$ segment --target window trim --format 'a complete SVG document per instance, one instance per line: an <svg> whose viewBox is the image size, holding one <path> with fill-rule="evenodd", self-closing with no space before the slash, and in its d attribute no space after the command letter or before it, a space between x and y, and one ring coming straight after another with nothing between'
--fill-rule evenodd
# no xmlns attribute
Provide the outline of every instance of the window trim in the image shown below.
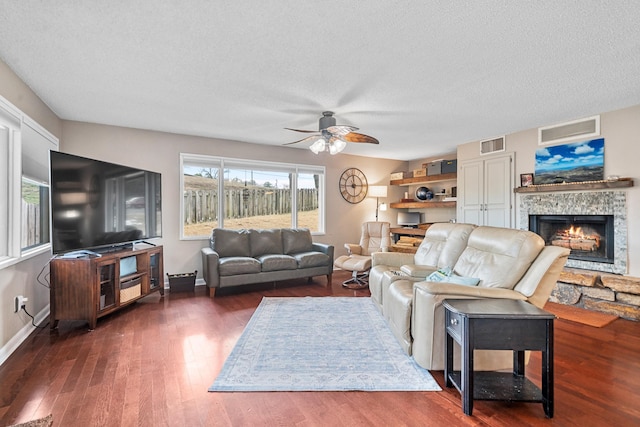
<svg viewBox="0 0 640 427"><path fill-rule="evenodd" d="M298 217L297 200L298 178L299 174L318 173L321 177L319 184L319 198L318 202L319 216L318 231L312 231L312 235L322 235L326 233L325 225L326 173L326 166L256 160L185 153L180 153L180 201L179 228L180 240L205 240L209 236L184 236L184 165L190 163L200 164L204 167L218 169L218 176L223 178L218 180L218 194L224 194L224 170L230 168L236 168L259 169L267 171L292 173L294 177L291 190L292 198L291 202L293 207L291 215L293 224L297 224ZM218 197L218 212L224 212L224 197ZM224 227L224 216L218 215L220 219L220 226Z"/></svg>
<svg viewBox="0 0 640 427"><path fill-rule="evenodd" d="M47 150L59 150L59 139L52 134L2 96L0 96L0 114L6 119L2 122L8 125L9 133L8 146L0 152L0 156L5 157L1 160L7 164L6 172L0 179L0 183L6 183L7 193L6 207L2 205L1 209L6 209L7 244L5 256L0 255L0 270L38 255L52 251L50 242L32 247L23 250L21 246L21 232L22 208L21 204L22 190L22 148L24 144L23 135L25 126L29 127L51 143Z"/></svg>

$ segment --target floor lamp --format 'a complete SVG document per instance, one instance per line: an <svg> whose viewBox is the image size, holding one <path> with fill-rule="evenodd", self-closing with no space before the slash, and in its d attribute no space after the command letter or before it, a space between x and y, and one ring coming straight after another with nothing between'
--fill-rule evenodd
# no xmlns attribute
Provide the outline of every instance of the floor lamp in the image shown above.
<svg viewBox="0 0 640 427"><path fill-rule="evenodd" d="M379 198L387 198L387 186L369 186L369 197L376 197L376 223L378 220L378 216L379 210L386 211L387 207L386 203L379 204Z"/></svg>

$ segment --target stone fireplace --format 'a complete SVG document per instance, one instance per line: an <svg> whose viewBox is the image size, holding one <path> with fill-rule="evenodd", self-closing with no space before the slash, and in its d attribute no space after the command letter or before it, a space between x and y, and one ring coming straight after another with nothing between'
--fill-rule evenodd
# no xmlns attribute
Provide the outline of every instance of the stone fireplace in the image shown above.
<svg viewBox="0 0 640 427"><path fill-rule="evenodd" d="M640 320L640 279L626 276L627 270L627 212L626 193L622 191L586 191L579 193L562 192L534 193L524 193L520 195L519 216L519 228L531 230L542 236L547 244L567 247L572 251L564 270L551 296L550 301L617 315L632 320Z"/></svg>
<svg viewBox="0 0 640 427"><path fill-rule="evenodd" d="M548 244L567 245L572 252L566 267L570 267L624 275L627 271L627 222L626 193L622 191L588 191L590 192L572 193L563 192L547 193L522 194L520 198L520 228L531 230L541 235ZM575 221L574 228L581 227L581 233L587 232L587 236L574 235L557 238L559 229ZM535 229L540 217L548 219L542 224L542 229ZM552 232L553 236L544 236ZM572 230L566 230L569 235Z"/></svg>

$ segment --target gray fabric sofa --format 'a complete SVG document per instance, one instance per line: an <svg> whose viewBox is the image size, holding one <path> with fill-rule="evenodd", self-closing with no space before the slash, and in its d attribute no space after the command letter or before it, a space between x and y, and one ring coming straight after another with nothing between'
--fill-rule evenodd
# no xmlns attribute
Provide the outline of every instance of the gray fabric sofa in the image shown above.
<svg viewBox="0 0 640 427"><path fill-rule="evenodd" d="M209 246L201 249L204 279L209 290L210 297L214 297L216 289L226 287L268 282L322 275L327 275L327 286L331 285L334 257L334 246L313 242L310 231L306 228L258 229L247 229L235 230L216 228L212 230L209 242Z"/></svg>

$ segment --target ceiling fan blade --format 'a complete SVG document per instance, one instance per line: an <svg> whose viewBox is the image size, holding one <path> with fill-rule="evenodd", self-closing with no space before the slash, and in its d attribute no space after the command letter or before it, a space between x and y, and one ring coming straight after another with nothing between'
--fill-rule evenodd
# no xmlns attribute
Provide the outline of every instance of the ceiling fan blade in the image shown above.
<svg viewBox="0 0 640 427"><path fill-rule="evenodd" d="M348 134L353 131L358 129L357 127L342 125L337 125L335 126L331 126L326 129L330 134L338 136L343 136Z"/></svg>
<svg viewBox="0 0 640 427"><path fill-rule="evenodd" d="M304 130L289 128L284 128L284 129L298 132L307 133L315 133L319 134L319 131L313 130Z"/></svg>
<svg viewBox="0 0 640 427"><path fill-rule="evenodd" d="M364 143L379 144L379 141L375 138L367 135L354 132L351 132L341 137L343 138L342 139L349 142L360 143Z"/></svg>
<svg viewBox="0 0 640 427"><path fill-rule="evenodd" d="M309 142L316 141L319 137L321 135L312 135L314 136L309 136L302 139L296 141L283 144L284 145L290 145L303 142Z"/></svg>

